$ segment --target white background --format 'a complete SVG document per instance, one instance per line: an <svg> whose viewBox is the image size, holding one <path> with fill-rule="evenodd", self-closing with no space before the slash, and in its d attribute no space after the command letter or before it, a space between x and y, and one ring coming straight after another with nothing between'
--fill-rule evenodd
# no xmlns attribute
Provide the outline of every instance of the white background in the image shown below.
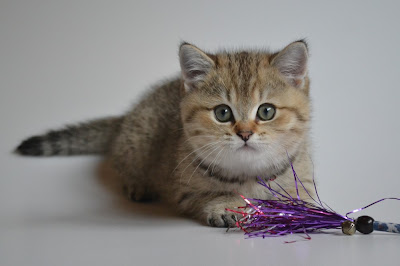
<svg viewBox="0 0 400 266"><path fill-rule="evenodd" d="M400 64L400 6L393 1L188 1L10 1L0 0L0 265L290 265L397 265L400 235L380 233L347 237L337 233L313 236L313 240L282 244L287 238L246 240L241 232L227 233L222 229L204 227L191 220L176 216L163 205L130 203L117 194L117 186L112 184L112 175L99 157L87 156L65 158L26 158L11 154L14 147L24 138L65 124L125 112L152 84L179 72L177 47L183 39L209 51L225 48L268 47L275 51L300 38L307 38L310 45L310 71L314 113L313 130L315 171L321 198L341 214L384 197L400 197L399 158L400 119L398 115ZM399 202L385 202L364 211L378 220L400 222Z"/></svg>

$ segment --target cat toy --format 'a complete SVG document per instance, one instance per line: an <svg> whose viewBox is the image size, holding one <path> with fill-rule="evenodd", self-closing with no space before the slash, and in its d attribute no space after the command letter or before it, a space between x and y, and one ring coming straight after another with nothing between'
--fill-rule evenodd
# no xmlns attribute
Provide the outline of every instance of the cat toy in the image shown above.
<svg viewBox="0 0 400 266"><path fill-rule="evenodd" d="M348 217L349 215L363 210L373 205L386 200L400 200L400 198L383 198L364 207L349 212L345 215L341 215L332 210L329 206L320 200L316 187L314 179L313 180L315 193L318 200L314 199L298 177L292 165L292 169L297 193L297 197L293 197L282 188L277 182L273 181L279 188L281 192L272 188L270 184L259 178L259 184L265 187L275 197L272 200L248 199L241 195L247 206L239 207L235 210L229 209L227 210L240 214L244 217L239 219L236 224L249 238L256 237L277 237L292 234L300 233L305 234L305 239L311 239L309 233L314 233L324 229L342 229L342 232L347 235L352 235L357 231L364 234L368 234L374 231L382 231L394 233L400 233L400 224L389 223L376 221L370 216L361 216L356 219ZM302 200L299 195L299 185L303 188L310 198L312 202Z"/></svg>

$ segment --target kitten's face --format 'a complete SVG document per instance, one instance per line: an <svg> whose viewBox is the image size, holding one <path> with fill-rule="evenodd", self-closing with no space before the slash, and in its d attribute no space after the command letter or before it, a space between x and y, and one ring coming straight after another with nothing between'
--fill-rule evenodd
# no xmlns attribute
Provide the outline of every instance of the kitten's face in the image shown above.
<svg viewBox="0 0 400 266"><path fill-rule="evenodd" d="M194 82L190 80L186 84L186 94L181 106L183 123L187 141L195 149L200 162L211 167L215 165L231 177L240 176L275 175L288 161L288 157L295 156L299 146L307 137L309 116L310 110L308 92L308 81L304 74L301 80L289 80L276 65L270 54L240 52L242 53L222 54L205 57L212 66L208 68L206 74L196 69Z"/></svg>

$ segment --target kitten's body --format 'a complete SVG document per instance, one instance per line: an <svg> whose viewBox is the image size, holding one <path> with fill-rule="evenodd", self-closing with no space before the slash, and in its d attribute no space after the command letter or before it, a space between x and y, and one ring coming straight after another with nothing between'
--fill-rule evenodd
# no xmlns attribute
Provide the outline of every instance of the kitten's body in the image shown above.
<svg viewBox="0 0 400 266"><path fill-rule="evenodd" d="M87 153L104 153L112 158L115 168L125 182L129 198L137 200L160 198L173 204L181 212L214 226L227 226L235 223L235 217L224 209L244 205L238 193L250 198L266 199L272 196L256 182L258 177L266 179L273 178L291 195L296 195L290 163L292 162L304 185L308 187L312 184L308 138L310 112L308 79L306 71L307 51L303 42L294 42L280 53L254 52L222 53L214 55L208 55L192 45L182 44L180 52L182 76L157 87L129 112L121 117L98 120L29 139L17 147L20 153L30 155L78 154ZM276 113L272 120L263 121L258 118L258 107L264 103L274 104ZM222 104L229 106L232 112L232 120L222 123L216 118L215 107ZM305 197L303 189L299 192Z"/></svg>

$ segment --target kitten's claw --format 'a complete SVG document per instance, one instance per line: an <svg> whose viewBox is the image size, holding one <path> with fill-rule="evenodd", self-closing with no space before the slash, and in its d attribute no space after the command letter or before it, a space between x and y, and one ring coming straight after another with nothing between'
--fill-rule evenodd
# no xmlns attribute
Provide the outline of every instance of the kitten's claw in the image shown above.
<svg viewBox="0 0 400 266"><path fill-rule="evenodd" d="M208 225L212 226L213 227L223 227L221 228L235 227L236 223L238 219L236 216L229 213L227 212L229 211L224 211L227 213L221 214L213 213L209 215L208 221Z"/></svg>
<svg viewBox="0 0 400 266"><path fill-rule="evenodd" d="M213 226L211 227L216 227L215 220L214 218L209 218L208 221L208 225Z"/></svg>
<svg viewBox="0 0 400 266"><path fill-rule="evenodd" d="M236 222L241 219L241 214L234 212L228 210L234 209L238 206L240 206L243 204L242 199L239 199L227 197L228 198L217 198L210 202L208 204L205 208L204 211L205 216L203 216L204 221L209 225L215 227L236 227Z"/></svg>
<svg viewBox="0 0 400 266"><path fill-rule="evenodd" d="M224 227L229 227L230 226L229 221L226 215L221 215L221 217L224 222Z"/></svg>

